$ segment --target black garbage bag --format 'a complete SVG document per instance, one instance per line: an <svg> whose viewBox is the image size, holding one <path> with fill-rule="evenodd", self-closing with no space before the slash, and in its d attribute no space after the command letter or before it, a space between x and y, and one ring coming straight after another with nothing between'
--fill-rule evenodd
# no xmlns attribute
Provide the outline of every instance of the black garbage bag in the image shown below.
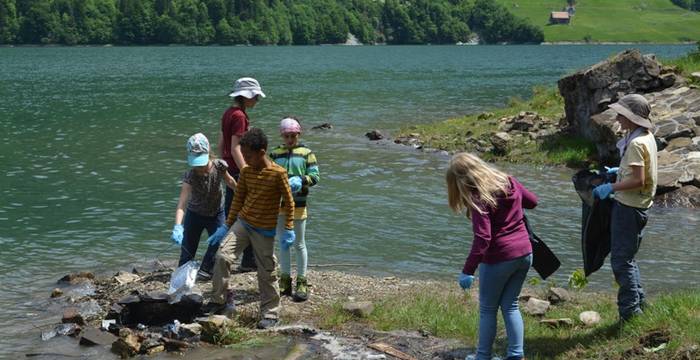
<svg viewBox="0 0 700 360"><path fill-rule="evenodd" d="M602 174L595 170L581 170L572 177L572 181L576 190L582 201L582 232L581 241L585 275L588 276L601 268L604 263L607 256L610 252L610 227L612 200L608 199L601 200L593 198L592 189L599 185L613 180L606 174Z"/></svg>
<svg viewBox="0 0 700 360"><path fill-rule="evenodd" d="M533 254L532 266L540 276L544 280L559 269L561 262L546 244L533 231L526 216L523 214L523 220L529 235L530 240L532 247L532 256Z"/></svg>

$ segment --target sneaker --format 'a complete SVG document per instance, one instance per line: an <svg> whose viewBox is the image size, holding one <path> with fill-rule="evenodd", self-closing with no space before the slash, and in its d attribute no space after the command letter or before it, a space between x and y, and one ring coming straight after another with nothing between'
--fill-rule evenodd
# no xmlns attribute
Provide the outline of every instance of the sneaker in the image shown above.
<svg viewBox="0 0 700 360"><path fill-rule="evenodd" d="M232 290L228 290L226 294L226 298L225 303L222 310L220 311L220 315L223 315L229 318L231 318L235 317L236 311L236 307L234 299L234 294Z"/></svg>
<svg viewBox="0 0 700 360"><path fill-rule="evenodd" d="M279 281L279 285L280 293L281 296L292 296L292 280L290 275L288 274L281 274Z"/></svg>
<svg viewBox="0 0 700 360"><path fill-rule="evenodd" d="M201 282L206 282L211 280L212 278L212 274L203 269L200 268L197 274L196 281Z"/></svg>
<svg viewBox="0 0 700 360"><path fill-rule="evenodd" d="M277 325L278 321L278 319L274 318L265 318L258 322L257 327L259 329L269 329Z"/></svg>
<svg viewBox="0 0 700 360"><path fill-rule="evenodd" d="M301 276L297 276L296 283L296 290L294 294L294 300L298 302L302 302L307 300L308 298L308 285L307 280L305 277Z"/></svg>
<svg viewBox="0 0 700 360"><path fill-rule="evenodd" d="M244 273L253 272L257 271L257 267L248 267L240 266L236 269L236 273Z"/></svg>

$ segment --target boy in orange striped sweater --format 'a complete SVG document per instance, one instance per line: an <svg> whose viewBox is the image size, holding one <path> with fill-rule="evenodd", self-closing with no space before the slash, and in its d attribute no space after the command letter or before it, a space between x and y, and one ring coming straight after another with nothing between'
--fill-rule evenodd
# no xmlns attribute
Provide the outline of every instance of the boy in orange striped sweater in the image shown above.
<svg viewBox="0 0 700 360"><path fill-rule="evenodd" d="M293 223L294 203L286 170L273 162L266 156L268 141L262 130L253 128L240 139L241 152L248 166L241 170L238 186L226 222L207 240L213 245L222 242L217 253L213 276L213 293L211 302L222 305L224 315L231 316L235 313L235 304L232 290L229 283L231 265L248 245L252 246L258 269L257 273L260 296L260 310L261 318L258 328L268 328L277 324L280 304L280 297L278 288L277 261L274 254L274 240L281 199L286 207L286 218L285 231L280 241L294 243Z"/></svg>

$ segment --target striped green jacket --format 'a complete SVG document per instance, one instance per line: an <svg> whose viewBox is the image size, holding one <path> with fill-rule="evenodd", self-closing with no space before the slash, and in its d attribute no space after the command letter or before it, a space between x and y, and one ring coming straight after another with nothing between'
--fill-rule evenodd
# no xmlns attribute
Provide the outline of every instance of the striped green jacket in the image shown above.
<svg viewBox="0 0 700 360"><path fill-rule="evenodd" d="M274 149L270 154L271 159L280 166L286 169L289 176L300 176L302 179L302 190L294 194L295 208L306 207L306 200L309 193L309 187L316 185L320 179L319 167L314 153L308 148L301 143L291 150L282 145Z"/></svg>

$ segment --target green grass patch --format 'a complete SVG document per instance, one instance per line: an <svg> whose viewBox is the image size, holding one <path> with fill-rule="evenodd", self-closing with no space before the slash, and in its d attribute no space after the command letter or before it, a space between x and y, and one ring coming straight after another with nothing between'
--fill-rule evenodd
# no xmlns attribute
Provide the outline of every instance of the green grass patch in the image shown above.
<svg viewBox="0 0 700 360"><path fill-rule="evenodd" d="M413 126L400 129L398 136L417 136L423 143L423 147L440 149L448 151L477 151L480 143L488 146L490 134L498 130L499 119L506 117L512 117L523 111L533 111L552 122L558 122L563 116L565 103L555 87L534 87L532 97L527 100L516 98L510 99L505 107L485 112L425 125ZM526 137L517 139L516 144L507 155L499 155L488 153L482 154L485 159L493 161L499 160L503 161L558 165L566 165L574 167L584 166L592 161L596 154L594 144L582 138L557 134L540 141L531 140Z"/></svg>
<svg viewBox="0 0 700 360"><path fill-rule="evenodd" d="M674 43L700 40L700 12L689 11L676 6L669 0L593 0L577 1L576 12L569 25L548 25L550 11L560 11L567 5L565 0L497 0L517 16L525 18L532 24L543 28L546 42L633 42Z"/></svg>
<svg viewBox="0 0 700 360"><path fill-rule="evenodd" d="M523 315L525 326L525 346L527 359L657 359L674 358L684 350L700 343L700 290L688 290L653 297L643 315L621 325L618 321L615 297L611 294L589 294L577 293L574 300L554 307L547 313L547 319L572 318L576 323L573 327L553 328L539 323L539 318ZM478 338L478 326L479 314L477 301L466 294L456 291L427 293L423 291L415 294L406 294L381 300L368 319L358 320L378 330L404 330L427 331L436 337L461 339L467 347L474 347ZM650 355L643 349L652 347L643 340L656 332L666 333L669 337L666 348ZM586 327L578 321L578 314L593 309L601 314L602 322L594 327ZM504 325L500 316L494 354L504 354L506 344ZM335 305L326 310L325 315L342 310L341 306ZM336 319L355 322L352 317L337 314ZM337 322L334 326L343 325Z"/></svg>
<svg viewBox="0 0 700 360"><path fill-rule="evenodd" d="M698 41L698 47L695 51L691 52L685 56L673 59L666 60L662 60L663 65L674 66L676 69L676 71L685 77L689 78L691 73L700 72L700 41ZM689 79L690 85L700 86L700 81L696 79Z"/></svg>

